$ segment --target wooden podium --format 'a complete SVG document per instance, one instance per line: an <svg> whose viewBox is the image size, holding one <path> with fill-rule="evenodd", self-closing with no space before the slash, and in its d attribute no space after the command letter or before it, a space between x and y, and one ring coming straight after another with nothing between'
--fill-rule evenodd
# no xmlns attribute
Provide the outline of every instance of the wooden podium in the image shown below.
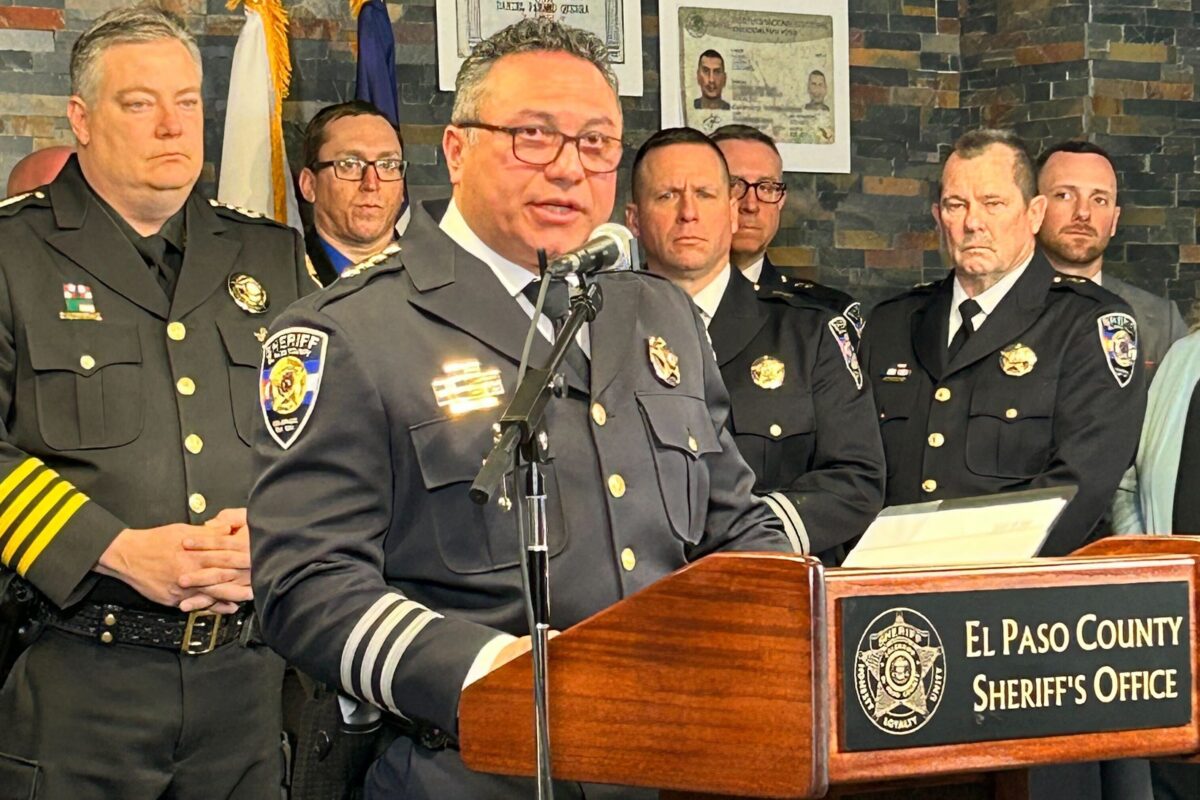
<svg viewBox="0 0 1200 800"><path fill-rule="evenodd" d="M659 788L665 797L816 798L881 785L976 782L995 798L1021 798L1023 772L998 772L1058 762L1200 754L1200 692L1197 685L1197 587L1200 580L1200 537L1136 537L1106 538L1069 557L984 566L877 570L824 569L816 559L780 554L719 554L702 559L565 632L550 644L551 733L554 775L566 780ZM460 707L460 743L465 764L478 771L531 776L534 766L530 660L526 655L466 689Z"/></svg>

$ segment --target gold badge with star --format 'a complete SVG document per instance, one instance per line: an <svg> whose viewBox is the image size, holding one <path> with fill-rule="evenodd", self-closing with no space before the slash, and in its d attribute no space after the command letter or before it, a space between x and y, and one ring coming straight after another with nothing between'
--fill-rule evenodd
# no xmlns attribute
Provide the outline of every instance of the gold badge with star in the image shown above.
<svg viewBox="0 0 1200 800"><path fill-rule="evenodd" d="M756 386L769 390L779 388L783 384L786 370L783 362L769 355L763 355L756 359L750 366L752 380Z"/></svg>
<svg viewBox="0 0 1200 800"><path fill-rule="evenodd" d="M1000 365L1003 372L1007 375L1015 377L1023 376L1032 371L1038 360L1037 356L1031 348L1017 341L1000 352Z"/></svg>
<svg viewBox="0 0 1200 800"><path fill-rule="evenodd" d="M912 609L900 608L887 611L877 616L864 631L856 653L854 671L854 689L864 713L879 730L892 735L905 735L920 729L935 713L944 693L946 674L945 651L937 631L928 619Z"/></svg>
<svg viewBox="0 0 1200 800"><path fill-rule="evenodd" d="M657 379L666 386L674 388L681 382L681 374L678 356L670 350L663 338L658 336L652 336L647 339L649 361Z"/></svg>

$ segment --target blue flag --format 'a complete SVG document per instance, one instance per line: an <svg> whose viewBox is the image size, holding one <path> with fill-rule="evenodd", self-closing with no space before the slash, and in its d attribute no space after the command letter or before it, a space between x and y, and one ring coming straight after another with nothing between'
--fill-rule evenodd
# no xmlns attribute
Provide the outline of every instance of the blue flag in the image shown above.
<svg viewBox="0 0 1200 800"><path fill-rule="evenodd" d="M399 126L399 101L395 65L395 43L389 15L384 0L365 0L358 11L357 39L358 49L357 74L355 99L368 101L376 106L395 126ZM406 184L397 230L398 234L403 233L410 217L409 204ZM352 0L352 6L357 4Z"/></svg>
<svg viewBox="0 0 1200 800"><path fill-rule="evenodd" d="M358 16L357 36L358 48L356 99L369 101L382 111L394 125L399 125L399 102L395 66L395 47L390 18L383 0L368 0L362 6Z"/></svg>

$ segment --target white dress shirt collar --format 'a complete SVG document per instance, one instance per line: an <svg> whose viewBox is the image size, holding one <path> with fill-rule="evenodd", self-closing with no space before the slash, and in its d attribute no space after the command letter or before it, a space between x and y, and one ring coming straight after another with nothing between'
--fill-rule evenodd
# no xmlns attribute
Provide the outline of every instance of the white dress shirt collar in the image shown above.
<svg viewBox="0 0 1200 800"><path fill-rule="evenodd" d="M731 265L727 265L703 288L692 297L693 301L700 310L702 318L707 329L720 304L731 277Z"/></svg>
<svg viewBox="0 0 1200 800"><path fill-rule="evenodd" d="M1026 269L1037 251L1035 249L1024 262L986 290L973 298L979 305L982 310L971 319L973 331L978 331ZM969 298L956 275L954 279L948 330L947 346L963 323L958 307Z"/></svg>
<svg viewBox="0 0 1200 800"><path fill-rule="evenodd" d="M753 283L758 283L760 279L763 270L765 259L765 253L764 255L742 270L744 276Z"/></svg>

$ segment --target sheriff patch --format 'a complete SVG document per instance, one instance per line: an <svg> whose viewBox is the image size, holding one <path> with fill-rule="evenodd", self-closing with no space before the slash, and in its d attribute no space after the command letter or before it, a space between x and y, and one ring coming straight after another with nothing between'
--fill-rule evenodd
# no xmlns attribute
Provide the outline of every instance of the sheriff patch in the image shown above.
<svg viewBox="0 0 1200 800"><path fill-rule="evenodd" d="M282 448L287 449L298 437L312 414L318 395L324 366L328 335L322 331L301 327L285 328L270 337L263 346L263 358L260 376L260 400L269 433Z"/></svg>
<svg viewBox="0 0 1200 800"><path fill-rule="evenodd" d="M855 383L857 389L861 390L863 386L863 376L849 333L849 324L845 318L840 315L830 320L828 324L829 329L837 342L847 368Z"/></svg>
<svg viewBox="0 0 1200 800"><path fill-rule="evenodd" d="M1119 311L1102 315L1097 319L1100 341L1105 354L1108 367L1121 388L1128 385L1132 379L1138 356L1137 333L1136 320L1130 315Z"/></svg>
<svg viewBox="0 0 1200 800"><path fill-rule="evenodd" d="M860 303L856 301L849 304L843 312L843 315L853 327L858 337L861 338L866 326L866 320L862 313Z"/></svg>

